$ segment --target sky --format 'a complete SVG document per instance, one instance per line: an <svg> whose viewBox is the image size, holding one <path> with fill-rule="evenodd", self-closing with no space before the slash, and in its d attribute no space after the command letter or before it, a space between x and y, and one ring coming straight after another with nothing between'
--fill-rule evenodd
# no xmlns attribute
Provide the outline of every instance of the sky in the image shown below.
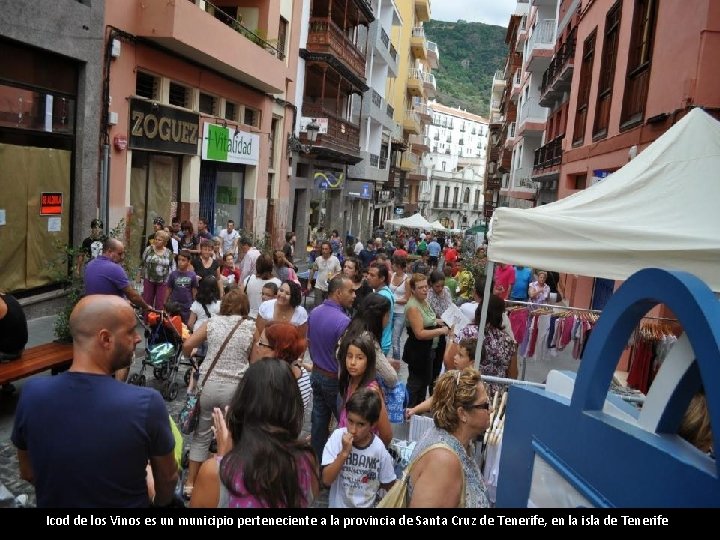
<svg viewBox="0 0 720 540"><path fill-rule="evenodd" d="M480 22L507 27L511 13L514 11L517 1L515 0L431 0L430 4L432 19L437 20L454 22L460 19L470 22Z"/></svg>

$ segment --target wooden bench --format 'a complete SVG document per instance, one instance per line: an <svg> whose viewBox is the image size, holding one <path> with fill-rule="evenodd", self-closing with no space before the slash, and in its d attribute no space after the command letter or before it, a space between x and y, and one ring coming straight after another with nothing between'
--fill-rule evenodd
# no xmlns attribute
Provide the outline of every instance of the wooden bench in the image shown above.
<svg viewBox="0 0 720 540"><path fill-rule="evenodd" d="M52 342L25 349L21 357L17 359L2 363L0 363L0 385L4 385L13 381L21 379L41 372L50 369L55 373L69 367L73 357L73 348L72 344L64 344Z"/></svg>

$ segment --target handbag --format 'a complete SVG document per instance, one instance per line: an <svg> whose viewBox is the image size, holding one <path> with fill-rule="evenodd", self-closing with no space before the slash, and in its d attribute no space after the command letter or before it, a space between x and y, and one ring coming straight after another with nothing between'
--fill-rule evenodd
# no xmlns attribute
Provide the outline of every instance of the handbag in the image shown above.
<svg viewBox="0 0 720 540"><path fill-rule="evenodd" d="M178 422L180 431L186 435L193 433L198 426L200 414L200 396L204 385L232 336L246 318L242 317L229 333L215 356L202 381L197 390L194 394L187 394L185 402L178 415Z"/></svg>
<svg viewBox="0 0 720 540"><path fill-rule="evenodd" d="M443 443L437 443L427 447L411 462L405 470L401 479L396 482L377 505L377 508L407 508L408 501L407 494L410 473L413 467L426 453L437 448L449 448L449 446ZM464 509L466 502L465 494L466 488L466 481L464 471L462 471L462 481L461 498L459 507Z"/></svg>

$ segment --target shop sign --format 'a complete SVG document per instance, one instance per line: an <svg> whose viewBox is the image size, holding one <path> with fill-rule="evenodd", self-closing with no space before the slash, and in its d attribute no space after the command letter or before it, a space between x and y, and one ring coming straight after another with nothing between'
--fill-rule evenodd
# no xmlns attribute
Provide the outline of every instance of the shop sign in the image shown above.
<svg viewBox="0 0 720 540"><path fill-rule="evenodd" d="M317 188L321 190L334 189L341 189L345 178L344 173L328 171L329 172L316 171L314 174L314 178Z"/></svg>
<svg viewBox="0 0 720 540"><path fill-rule="evenodd" d="M197 149L199 125L199 115L191 112L162 105L151 101L139 99L130 99L130 134L128 146L132 149L158 151L193 155L197 155Z"/></svg>
<svg viewBox="0 0 720 540"><path fill-rule="evenodd" d="M369 182L353 181L348 181L348 195L352 197L356 197L362 199L369 199L373 198L373 184Z"/></svg>
<svg viewBox="0 0 720 540"><path fill-rule="evenodd" d="M59 192L41 192L40 211L40 216L58 216L62 214L63 198L63 193Z"/></svg>
<svg viewBox="0 0 720 540"><path fill-rule="evenodd" d="M209 160L258 166L259 154L260 139L258 135L238 130L234 128L210 123L205 123L203 131L202 150L202 159Z"/></svg>

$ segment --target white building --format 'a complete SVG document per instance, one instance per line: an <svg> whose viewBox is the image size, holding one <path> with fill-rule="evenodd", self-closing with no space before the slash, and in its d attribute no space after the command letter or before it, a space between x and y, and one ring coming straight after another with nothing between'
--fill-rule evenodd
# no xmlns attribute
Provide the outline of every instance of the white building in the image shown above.
<svg viewBox="0 0 720 540"><path fill-rule="evenodd" d="M468 228L482 221L483 203L483 184L488 136L488 120L480 116L432 102L433 122L427 128L426 134L429 140L430 151L425 155L423 163L427 169L428 178L422 183L419 200L422 213L430 221L440 220L447 228Z"/></svg>
<svg viewBox="0 0 720 540"><path fill-rule="evenodd" d="M348 179L345 204L350 220L346 228L354 237L367 238L372 232L373 212L376 207L387 207L387 216L391 217L392 199L382 187L388 180L390 164L389 156L391 135L399 128L393 118L394 110L388 103L386 93L388 79L398 76L398 63L397 52L389 37L392 27L402 23L396 4L391 0L372 0L371 4L377 19L370 24L366 34L364 27L358 28L360 49L367 51L365 73L368 89L362 96L353 95L351 101L352 121L360 126L360 153L362 161L348 167Z"/></svg>

